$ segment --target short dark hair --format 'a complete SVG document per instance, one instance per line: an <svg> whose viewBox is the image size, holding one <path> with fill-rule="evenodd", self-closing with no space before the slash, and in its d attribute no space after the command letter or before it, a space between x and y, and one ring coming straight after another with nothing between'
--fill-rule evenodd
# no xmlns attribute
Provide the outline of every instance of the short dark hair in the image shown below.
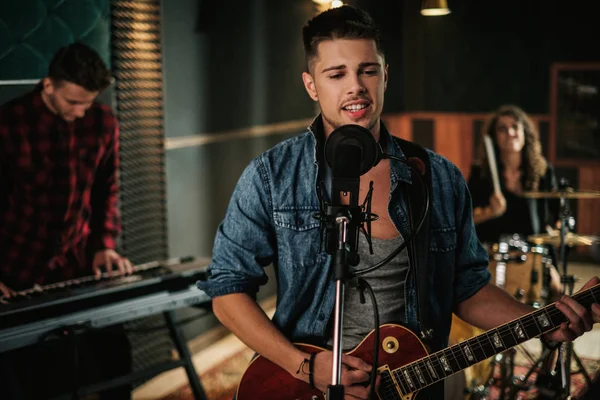
<svg viewBox="0 0 600 400"><path fill-rule="evenodd" d="M310 63L317 55L317 50L318 44L325 40L344 39L367 39L374 40L379 54L384 55L381 34L379 29L369 14L363 10L349 5L345 5L340 7L330 9L319 14L313 18L304 26L302 32L307 66L310 70Z"/></svg>
<svg viewBox="0 0 600 400"><path fill-rule="evenodd" d="M91 92L101 91L110 85L112 78L110 72L96 51L82 43L73 43L58 50L49 64L48 77L57 82L66 81L79 85Z"/></svg>

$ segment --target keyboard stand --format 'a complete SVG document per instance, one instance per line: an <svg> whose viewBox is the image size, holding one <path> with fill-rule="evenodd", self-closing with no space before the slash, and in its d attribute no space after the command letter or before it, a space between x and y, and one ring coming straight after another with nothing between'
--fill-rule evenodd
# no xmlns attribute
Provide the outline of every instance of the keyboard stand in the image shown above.
<svg viewBox="0 0 600 400"><path fill-rule="evenodd" d="M181 331L174 323L174 311L169 311L164 313L165 318L174 344L183 363L193 395L196 400L207 400L207 398L195 369L191 355Z"/></svg>

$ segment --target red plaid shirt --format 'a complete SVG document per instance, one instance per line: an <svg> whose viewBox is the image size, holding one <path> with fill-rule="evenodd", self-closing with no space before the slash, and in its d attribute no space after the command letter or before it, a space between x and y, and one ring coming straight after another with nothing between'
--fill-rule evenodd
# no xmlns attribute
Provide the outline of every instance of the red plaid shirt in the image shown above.
<svg viewBox="0 0 600 400"><path fill-rule="evenodd" d="M0 282L21 288L91 273L90 258L96 250L115 248L115 239L121 229L117 207L118 135L118 121L108 106L94 103L82 118L69 123L52 113L44 104L39 89L11 101L0 107Z"/></svg>

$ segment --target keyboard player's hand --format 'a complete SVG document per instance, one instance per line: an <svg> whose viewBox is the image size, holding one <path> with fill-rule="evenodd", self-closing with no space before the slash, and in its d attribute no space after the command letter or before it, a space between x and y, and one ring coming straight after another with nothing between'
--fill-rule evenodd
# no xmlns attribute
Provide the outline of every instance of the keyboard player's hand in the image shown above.
<svg viewBox="0 0 600 400"><path fill-rule="evenodd" d="M121 256L115 251L111 249L105 249L95 253L92 267L94 275L98 278L100 278L102 274L102 269L105 269L109 277L113 277L113 274L126 275L133 273L133 266L127 258ZM114 272L113 269L114 266L118 267Z"/></svg>
<svg viewBox="0 0 600 400"><path fill-rule="evenodd" d="M17 293L5 285L1 282L0 283L0 294L8 298L16 294Z"/></svg>

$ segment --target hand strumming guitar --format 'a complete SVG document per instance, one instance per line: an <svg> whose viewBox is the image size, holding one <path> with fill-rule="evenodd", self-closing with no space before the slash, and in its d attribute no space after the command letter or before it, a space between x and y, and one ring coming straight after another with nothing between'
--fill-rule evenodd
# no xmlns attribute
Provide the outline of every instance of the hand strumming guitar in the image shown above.
<svg viewBox="0 0 600 400"><path fill-rule="evenodd" d="M367 399L369 394L370 388L369 383L372 366L359 358L344 354L342 354L341 379L341 383L344 387L344 400ZM313 363L313 382L315 387L325 393L328 391L328 387L332 381L333 352L329 351L322 351L315 355ZM301 369L303 373L295 375L302 380L309 383L308 369L308 365ZM379 387L380 377L376 378L376 387ZM307 359L311 356L307 355Z"/></svg>

